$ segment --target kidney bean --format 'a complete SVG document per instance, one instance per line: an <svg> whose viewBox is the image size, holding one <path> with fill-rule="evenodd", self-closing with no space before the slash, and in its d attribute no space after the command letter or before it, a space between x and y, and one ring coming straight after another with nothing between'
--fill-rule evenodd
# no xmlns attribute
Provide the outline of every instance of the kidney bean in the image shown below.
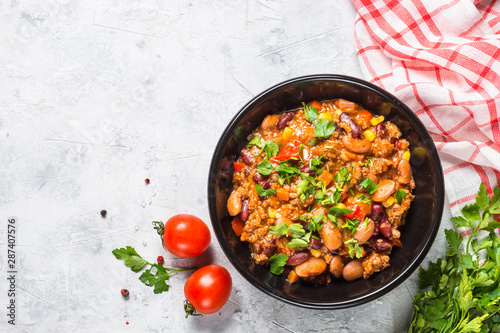
<svg viewBox="0 0 500 333"><path fill-rule="evenodd" d="M330 266L329 268L331 273L335 278L339 278L342 277L342 272L344 267L344 263L341 256L335 254L330 262Z"/></svg>
<svg viewBox="0 0 500 333"><path fill-rule="evenodd" d="M376 127L376 131L379 132L384 132L386 131L386 127L384 123L379 123Z"/></svg>
<svg viewBox="0 0 500 333"><path fill-rule="evenodd" d="M371 236L378 236L380 232L380 224L379 222L375 222L375 226L373 235Z"/></svg>
<svg viewBox="0 0 500 333"><path fill-rule="evenodd" d="M296 266L301 264L307 261L310 257L310 253L305 251L301 252L298 252L291 256L289 258L286 263L286 265L291 266Z"/></svg>
<svg viewBox="0 0 500 333"><path fill-rule="evenodd" d="M287 112L289 113L284 113L279 119L277 123L277 126L278 130L283 130L287 125L294 117L294 113L292 112Z"/></svg>
<svg viewBox="0 0 500 333"><path fill-rule="evenodd" d="M241 211L239 215L239 218L244 222L248 220L250 213L249 209L248 200L244 200L241 206Z"/></svg>
<svg viewBox="0 0 500 333"><path fill-rule="evenodd" d="M351 128L351 131L352 137L356 138L360 136L361 132L361 130L359 126L352 118L347 112L344 112L340 114L339 119L341 122L345 122L348 123Z"/></svg>
<svg viewBox="0 0 500 333"><path fill-rule="evenodd" d="M252 166L254 161L254 159L252 155L248 149L244 148L245 149L242 149L240 154L242 159L247 165Z"/></svg>
<svg viewBox="0 0 500 333"><path fill-rule="evenodd" d="M270 188L272 183L272 180L270 179L266 181L260 186L265 190L266 190Z"/></svg>
<svg viewBox="0 0 500 333"><path fill-rule="evenodd" d="M227 206L228 212L231 216L235 216L239 214L241 210L242 205L242 201L241 197L238 192L239 191L236 191L232 192L228 199Z"/></svg>
<svg viewBox="0 0 500 333"><path fill-rule="evenodd" d="M371 212L370 217L373 221L380 221L382 217L385 213L384 214L384 209L382 205L378 203L373 203L371 208Z"/></svg>
<svg viewBox="0 0 500 333"><path fill-rule="evenodd" d="M226 159L222 159L224 160L221 160L221 164L220 165L221 171L225 171L232 172L234 168L234 162L230 160Z"/></svg>
<svg viewBox="0 0 500 333"><path fill-rule="evenodd" d="M362 277L364 272L360 259L356 259L349 262L349 263L344 266L342 274L345 280L350 281L352 281Z"/></svg>
<svg viewBox="0 0 500 333"><path fill-rule="evenodd" d="M277 250L277 246L275 245L271 245L267 246L264 246L262 254L263 254L269 257L273 255L276 251Z"/></svg>
<svg viewBox="0 0 500 333"><path fill-rule="evenodd" d="M326 268L327 264L326 263L323 259L313 257L311 258L310 258L306 261L300 264L295 267L295 271L299 277L311 277L316 276L324 272Z"/></svg>
<svg viewBox="0 0 500 333"><path fill-rule="evenodd" d="M320 240L319 239L311 238L310 237L310 242L309 244L312 249L318 250L320 249L322 244Z"/></svg>
<svg viewBox="0 0 500 333"><path fill-rule="evenodd" d="M391 224L388 222L381 222L380 225L380 232L384 237L389 238L392 236L392 231Z"/></svg>
<svg viewBox="0 0 500 333"><path fill-rule="evenodd" d="M386 240L380 237L376 238L372 238L370 241L370 246L377 251L383 251L387 250L390 246L389 242Z"/></svg>
<svg viewBox="0 0 500 333"><path fill-rule="evenodd" d="M255 173L254 174L252 178L253 178L253 179L256 183L260 183L260 182L264 181L264 177L259 173L257 172Z"/></svg>

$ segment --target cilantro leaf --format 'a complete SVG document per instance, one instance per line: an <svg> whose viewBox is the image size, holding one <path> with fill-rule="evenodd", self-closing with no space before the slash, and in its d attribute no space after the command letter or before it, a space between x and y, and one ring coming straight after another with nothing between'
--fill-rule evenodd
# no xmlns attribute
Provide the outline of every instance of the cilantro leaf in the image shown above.
<svg viewBox="0 0 500 333"><path fill-rule="evenodd" d="M271 140L264 142L263 147L262 145L261 150L258 154L262 153L262 151L265 151L266 155L266 159L270 159L272 157L276 157L277 154L279 150L279 145L273 141Z"/></svg>
<svg viewBox="0 0 500 333"><path fill-rule="evenodd" d="M283 223L275 226L271 226L269 227L270 231L269 230L268 234L282 235L287 236L288 234L288 228L287 224Z"/></svg>
<svg viewBox="0 0 500 333"><path fill-rule="evenodd" d="M482 209L485 210L486 210L490 201L490 199L485 187L484 183L480 183L482 184L480 185L478 195L475 200L477 206Z"/></svg>
<svg viewBox="0 0 500 333"><path fill-rule="evenodd" d="M300 223L292 223L288 228L289 232L290 231L292 238L300 238L306 234L306 233L303 227Z"/></svg>
<svg viewBox="0 0 500 333"><path fill-rule="evenodd" d="M374 182L369 178L364 178L359 184L361 187L366 189L368 193L373 194L378 188L376 183Z"/></svg>
<svg viewBox="0 0 500 333"><path fill-rule="evenodd" d="M153 264L151 268L147 269L139 278L139 280L148 286L154 287L153 293L158 294L169 290L169 285L165 282L169 280L170 275L162 265L158 264Z"/></svg>
<svg viewBox="0 0 500 333"><path fill-rule="evenodd" d="M331 207L329 210L328 214L341 217L342 216L345 214L349 214L354 213L354 211L347 208L337 207Z"/></svg>
<svg viewBox="0 0 500 333"><path fill-rule="evenodd" d="M345 224L340 226L342 227L340 228L345 228L349 230L351 233L352 234L355 232L359 225L360 221L357 219L356 218L352 219L347 219L347 217L345 220Z"/></svg>
<svg viewBox="0 0 500 333"><path fill-rule="evenodd" d="M318 231L322 229L323 225L323 220L324 222L325 218L323 214L322 215L313 217L313 218L307 225L308 230L312 232Z"/></svg>
<svg viewBox="0 0 500 333"><path fill-rule="evenodd" d="M270 189L264 190L261 185L257 184L255 184L255 188L258 196L259 196L263 197L272 195L276 194L277 191L274 189Z"/></svg>
<svg viewBox="0 0 500 333"><path fill-rule="evenodd" d="M250 141L247 145L247 147L252 147L250 146L255 145L259 147L260 148L264 147L263 146L262 140L259 135L255 135Z"/></svg>
<svg viewBox="0 0 500 333"><path fill-rule="evenodd" d="M263 175L267 175L271 174L274 170L272 163L266 160L264 160L258 164L256 168L257 172L258 172Z"/></svg>
<svg viewBox="0 0 500 333"><path fill-rule="evenodd" d="M333 120L327 121L328 120L321 118L323 119L317 119L314 123L315 127L315 131L314 136L316 137L329 138L334 131L335 129L335 124Z"/></svg>
<svg viewBox="0 0 500 333"><path fill-rule="evenodd" d="M357 198L358 201L359 199L359 201L364 203L368 205L370 205L371 201L370 197L365 196L364 194L359 194Z"/></svg>
<svg viewBox="0 0 500 333"><path fill-rule="evenodd" d="M271 273L275 274L276 275L280 275L284 272L284 267L289 257L285 254L281 253L279 254L275 254L269 258L270 268Z"/></svg>
<svg viewBox="0 0 500 333"><path fill-rule="evenodd" d="M288 247L307 247L309 244L309 242L303 239L299 238L294 238L288 243L287 244Z"/></svg>
<svg viewBox="0 0 500 333"><path fill-rule="evenodd" d="M317 138L314 138L310 140L307 144L307 145L312 146L314 146L316 144L317 140Z"/></svg>
<svg viewBox="0 0 500 333"><path fill-rule="evenodd" d="M132 271L137 272L141 270L148 262L141 257L132 246L127 246L126 248L114 249L112 252L117 259L122 259L127 266L131 268Z"/></svg>
<svg viewBox="0 0 500 333"><path fill-rule="evenodd" d="M397 192L396 190L395 197L398 203L401 203L403 199L407 197L407 192L403 190L398 190Z"/></svg>
<svg viewBox="0 0 500 333"><path fill-rule="evenodd" d="M346 243L348 247L348 251L351 258L358 257L356 258L361 258L363 255L363 251L358 242L356 239L353 238L346 241L345 240L345 245Z"/></svg>
<svg viewBox="0 0 500 333"><path fill-rule="evenodd" d="M303 101L302 104L304 108L304 116L307 121L311 123L313 123L317 118L318 120L318 115L319 113L315 107L306 105Z"/></svg>

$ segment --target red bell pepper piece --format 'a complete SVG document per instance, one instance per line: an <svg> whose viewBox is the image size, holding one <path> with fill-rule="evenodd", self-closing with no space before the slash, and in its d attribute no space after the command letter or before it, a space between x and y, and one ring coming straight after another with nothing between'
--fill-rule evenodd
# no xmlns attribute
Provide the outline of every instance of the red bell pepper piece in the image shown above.
<svg viewBox="0 0 500 333"><path fill-rule="evenodd" d="M235 162L234 163L234 168L235 172L238 172L245 168L245 166L239 163Z"/></svg>
<svg viewBox="0 0 500 333"><path fill-rule="evenodd" d="M275 157L270 157L270 161L277 163L288 160L289 159L299 159L300 145L300 141L296 140L294 140L294 141L281 149Z"/></svg>

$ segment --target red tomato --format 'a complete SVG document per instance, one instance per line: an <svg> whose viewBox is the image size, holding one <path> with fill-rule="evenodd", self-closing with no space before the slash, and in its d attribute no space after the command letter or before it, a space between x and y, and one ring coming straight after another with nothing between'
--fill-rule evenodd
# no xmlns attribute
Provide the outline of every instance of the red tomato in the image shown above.
<svg viewBox="0 0 500 333"><path fill-rule="evenodd" d="M210 232L207 226L202 220L195 216L187 214L180 214L172 217L165 223L163 237L163 244L166 250L177 256L185 258L193 257L201 254L208 248L211 238Z"/></svg>
<svg viewBox="0 0 500 333"><path fill-rule="evenodd" d="M232 288L232 279L229 273L224 267L217 265L208 265L194 272L187 280L184 287L184 294L187 301L199 312L203 314L211 314L221 309L229 298Z"/></svg>
<svg viewBox="0 0 500 333"><path fill-rule="evenodd" d="M270 158L271 161L277 163L293 158L295 159L299 159L300 143L300 141L296 140L295 141L282 148L278 153L277 156L273 157Z"/></svg>

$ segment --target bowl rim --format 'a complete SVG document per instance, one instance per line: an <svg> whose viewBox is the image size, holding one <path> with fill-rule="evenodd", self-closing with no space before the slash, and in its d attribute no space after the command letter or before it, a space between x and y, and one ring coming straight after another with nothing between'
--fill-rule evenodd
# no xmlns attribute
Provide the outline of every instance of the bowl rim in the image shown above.
<svg viewBox="0 0 500 333"><path fill-rule="evenodd" d="M335 74L312 74L293 78L283 81L268 88L251 98L233 117L223 131L215 147L209 168L208 187L208 202L209 214L215 235L225 255L238 272L252 285L266 294L287 303L304 308L329 310L347 308L364 304L384 295L398 286L410 276L420 265L428 253L435 239L440 227L444 206L445 186L442 166L435 145L431 144L428 152L432 166L436 172L436 212L429 237L427 238L411 264L381 287L355 298L338 302L311 302L289 298L273 293L273 287L265 288L256 277L248 273L247 268L243 267L237 259L230 255L232 251L225 241L222 229L217 227L219 223L215 206L211 202L215 195L213 190L219 161L223 154L222 144L230 138L232 128L236 126L249 109L260 103L263 99L276 91L295 84L316 81L326 81L343 82L356 85L374 92L382 96L396 106L405 110L407 115L416 125L422 129L426 140L433 142L427 129L413 111L395 96L384 89L362 79L350 76Z"/></svg>

